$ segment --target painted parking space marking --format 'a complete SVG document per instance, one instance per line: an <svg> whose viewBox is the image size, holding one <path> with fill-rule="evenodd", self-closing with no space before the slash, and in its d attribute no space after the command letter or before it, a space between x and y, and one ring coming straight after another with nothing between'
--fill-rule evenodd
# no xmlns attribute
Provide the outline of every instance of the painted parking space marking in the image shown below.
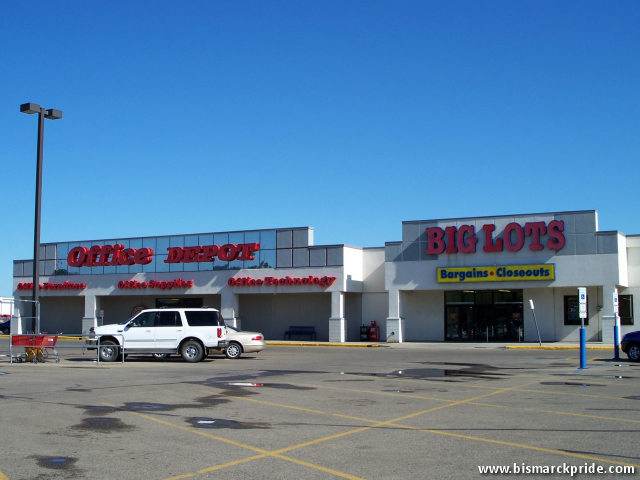
<svg viewBox="0 0 640 480"><path fill-rule="evenodd" d="M128 413L168 426L184 431L206 437L256 452L260 454L254 456L228 463L223 465L213 466L202 470L203 474L214 470L231 466L269 456L277 458L291 462L337 476L351 480L365 480L358 477L324 467L281 455L281 452L289 450L293 448L286 448L271 452L263 449L231 440L187 427L175 424L149 415L136 412L126 411ZM170 477L171 480L176 480L180 478L187 478L199 474L200 471L193 473L189 473L178 476ZM104 405L118 409L119 407L102 402ZM355 433L360 430L365 430L371 427L365 427L349 433ZM343 434L337 434L328 439L337 438Z"/></svg>

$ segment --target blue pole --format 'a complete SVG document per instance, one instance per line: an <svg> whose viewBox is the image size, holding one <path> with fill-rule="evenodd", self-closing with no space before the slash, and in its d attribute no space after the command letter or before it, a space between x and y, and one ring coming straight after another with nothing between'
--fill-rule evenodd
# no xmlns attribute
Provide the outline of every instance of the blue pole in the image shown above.
<svg viewBox="0 0 640 480"><path fill-rule="evenodd" d="M586 330L583 326L583 328L580 328L580 369L585 369L586 367Z"/></svg>
<svg viewBox="0 0 640 480"><path fill-rule="evenodd" d="M616 360L619 359L619 346L620 342L619 333L619 327L616 322L614 326L614 357Z"/></svg>

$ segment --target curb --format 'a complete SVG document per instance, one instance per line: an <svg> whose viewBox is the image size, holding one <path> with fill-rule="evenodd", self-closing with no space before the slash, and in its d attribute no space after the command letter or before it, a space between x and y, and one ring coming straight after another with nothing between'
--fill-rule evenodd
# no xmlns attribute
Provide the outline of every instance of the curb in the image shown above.
<svg viewBox="0 0 640 480"><path fill-rule="evenodd" d="M506 346L505 349L533 349L554 350L578 350L581 348L578 346ZM613 347L590 346L586 346L586 349L591 350L613 350Z"/></svg>
<svg viewBox="0 0 640 480"><path fill-rule="evenodd" d="M89 337L80 337L65 336L59 335L57 340L72 340L83 341ZM10 335L0 335L0 338L10 338ZM50 335L48 334L41 334L44 335Z"/></svg>
<svg viewBox="0 0 640 480"><path fill-rule="evenodd" d="M372 348L379 347L379 344L357 344L335 343L320 343L298 342L287 342L271 341L267 341L266 344L273 346L300 346L323 347L346 347L361 348L365 347Z"/></svg>

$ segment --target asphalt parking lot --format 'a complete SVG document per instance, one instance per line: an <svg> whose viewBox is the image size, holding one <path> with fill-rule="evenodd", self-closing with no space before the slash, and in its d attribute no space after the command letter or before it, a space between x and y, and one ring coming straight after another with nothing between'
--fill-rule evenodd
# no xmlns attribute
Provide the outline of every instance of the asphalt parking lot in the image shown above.
<svg viewBox="0 0 640 480"><path fill-rule="evenodd" d="M223 478L228 479L373 479L481 478L479 467L498 466L516 468L561 468L550 476L570 476L570 468L604 468L609 477L636 478L640 469L640 365L613 359L610 351L588 350L587 370L579 370L578 350L523 350L485 344L409 344L363 348L269 346L264 352L234 360L214 356L198 364L187 364L175 356L163 361L129 357L125 363L95 365L94 355L66 346L78 343L59 341L60 363L9 363L7 356L0 357L0 429L1 433L0 480L113 478L154 480ZM8 338L0 338L0 354L8 355ZM626 465L636 468L633 474L620 473ZM525 475L549 479L549 475Z"/></svg>

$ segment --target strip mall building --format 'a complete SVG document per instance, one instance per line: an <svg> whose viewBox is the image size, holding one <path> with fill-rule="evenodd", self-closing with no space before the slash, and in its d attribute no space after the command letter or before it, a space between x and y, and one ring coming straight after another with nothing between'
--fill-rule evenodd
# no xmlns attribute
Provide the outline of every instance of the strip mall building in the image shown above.
<svg viewBox="0 0 640 480"><path fill-rule="evenodd" d="M402 241L387 242L384 247L361 248L344 245L315 245L311 227L42 244L40 268L41 331L85 334L92 325L122 322L139 309L166 306L208 306L220 309L227 323L248 330L263 332L267 339L282 339L289 326L314 326L318 340L340 342L360 340L360 327L375 321L381 328L381 341L538 341L538 330L542 341L579 340L577 287L587 287L588 312L585 324L588 341L605 341L612 329L614 290L618 292L622 332L634 330L633 298L640 294L640 235L625 235L617 231L598 231L597 211L581 211L538 214L402 222ZM31 299L32 260L14 261L14 299ZM28 321L23 317L22 330Z"/></svg>

